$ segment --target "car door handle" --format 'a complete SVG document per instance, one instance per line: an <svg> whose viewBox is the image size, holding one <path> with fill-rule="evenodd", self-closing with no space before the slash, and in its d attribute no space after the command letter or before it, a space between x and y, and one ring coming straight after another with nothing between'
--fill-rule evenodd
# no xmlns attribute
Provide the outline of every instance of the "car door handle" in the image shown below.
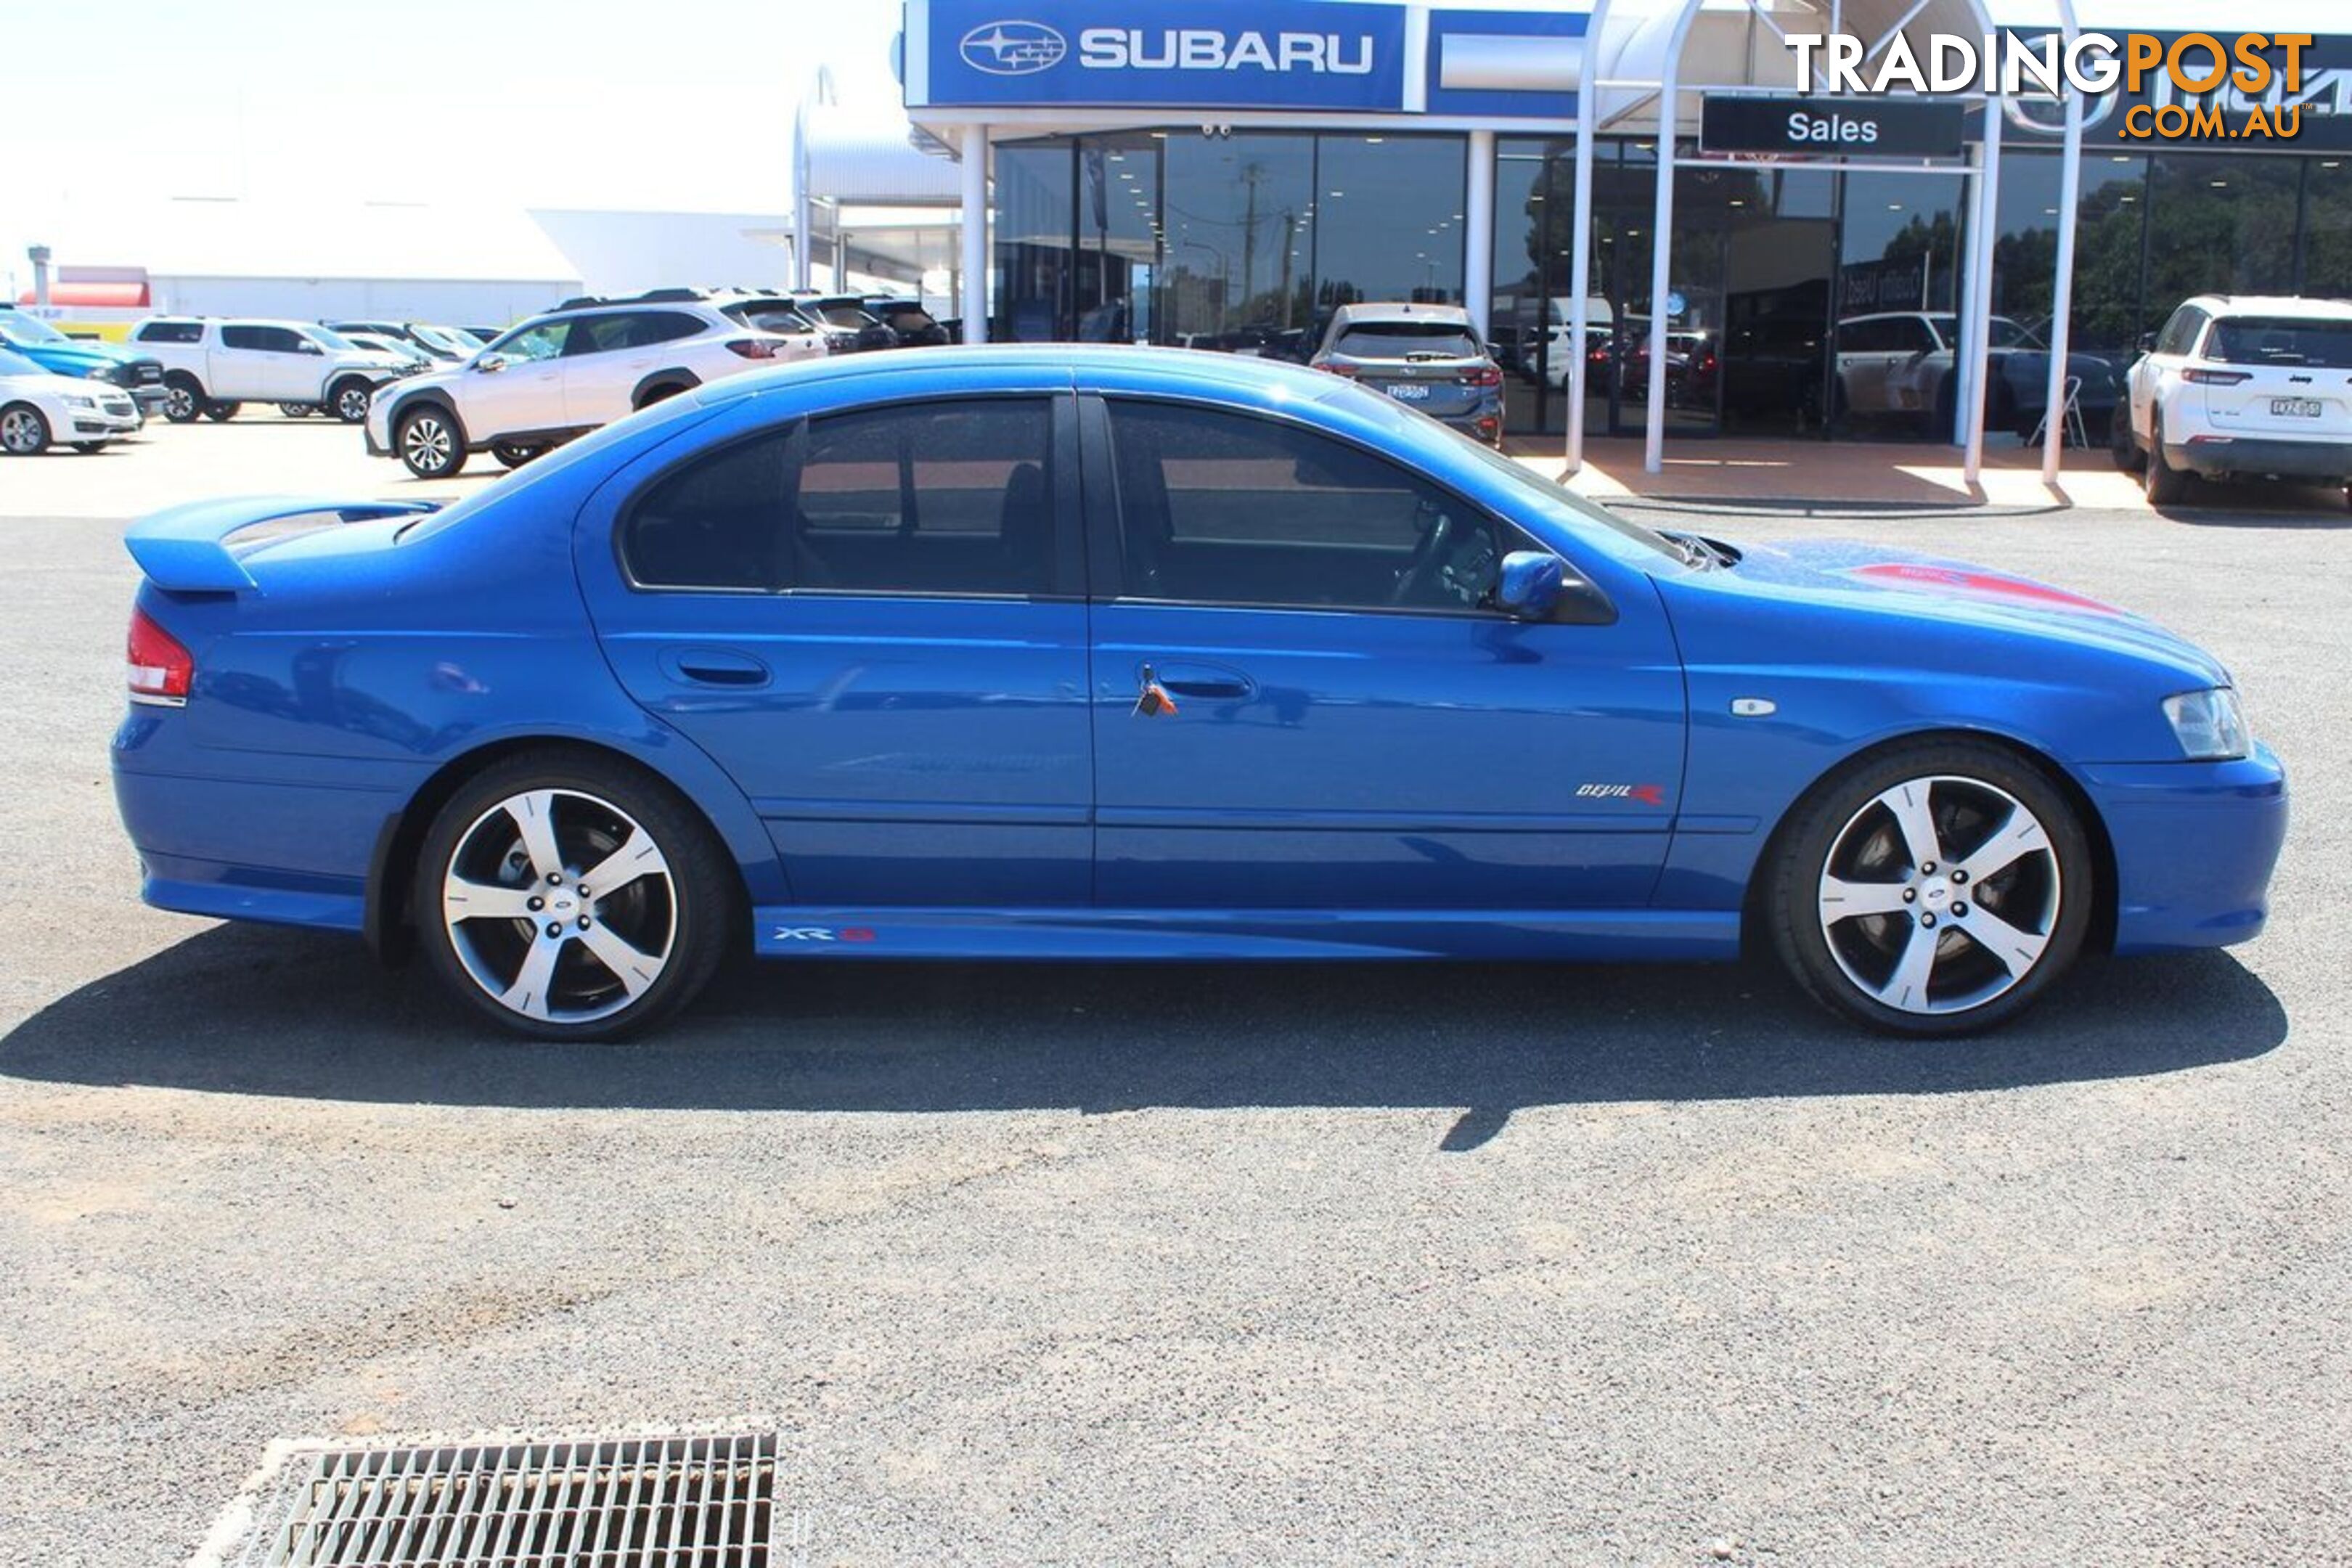
<svg viewBox="0 0 2352 1568"><path fill-rule="evenodd" d="M767 684L772 673L763 662L749 655L727 649L698 647L665 650L658 661L664 672L675 679L694 684L735 687L747 687Z"/></svg>
<svg viewBox="0 0 2352 1568"><path fill-rule="evenodd" d="M1157 686L1165 694L1205 700L1241 700L1255 694L1255 683L1243 673L1221 666L1205 664L1145 666L1139 671L1140 683L1146 687Z"/></svg>

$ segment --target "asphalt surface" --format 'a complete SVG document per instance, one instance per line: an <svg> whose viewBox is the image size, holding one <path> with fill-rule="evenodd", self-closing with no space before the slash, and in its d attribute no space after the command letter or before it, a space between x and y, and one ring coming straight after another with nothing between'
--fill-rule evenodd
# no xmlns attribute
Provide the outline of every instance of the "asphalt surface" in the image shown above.
<svg viewBox="0 0 2352 1568"><path fill-rule="evenodd" d="M0 830L0 1563L125 1567L184 1558L275 1437L757 1421L782 1432L786 1521L814 1563L2306 1563L2352 1560L2352 1026L2347 1020L2352 868L2346 510L2306 496L2213 492L2172 516L2085 513L1700 517L1733 539L1837 532L1976 558L2158 615L2221 653L2294 775L2296 810L2267 936L2230 954L2093 964L2020 1026L1981 1042L1909 1047L1848 1032L1766 971L1732 968L771 966L739 976L656 1044L578 1050L496 1038L351 942L204 922L143 910L104 775L132 574L104 500L269 488L281 468L396 494L398 469L343 456L352 432L246 422L173 432L106 458L0 461L0 691L8 706Z"/></svg>

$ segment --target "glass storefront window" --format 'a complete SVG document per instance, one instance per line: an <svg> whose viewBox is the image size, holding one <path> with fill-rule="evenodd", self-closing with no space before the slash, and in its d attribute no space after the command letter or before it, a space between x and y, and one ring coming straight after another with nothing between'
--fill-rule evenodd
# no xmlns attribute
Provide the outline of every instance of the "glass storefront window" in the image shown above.
<svg viewBox="0 0 2352 1568"><path fill-rule="evenodd" d="M1312 136L1264 134L1213 138L1171 132L1162 142L1165 193L1160 316L1153 340L1197 347L1259 352L1305 337L1311 297L1310 235L1316 212Z"/></svg>
<svg viewBox="0 0 2352 1568"><path fill-rule="evenodd" d="M1072 335L1074 148L1066 140L1028 145L1001 145L993 150L995 263L997 292L989 336L996 341L1064 341Z"/></svg>
<svg viewBox="0 0 2352 1568"><path fill-rule="evenodd" d="M1313 260L1318 321L1340 305L1359 301L1459 303L1463 299L1466 181L1465 142L1456 137L1323 135L1317 138L1318 194Z"/></svg>
<svg viewBox="0 0 2352 1568"><path fill-rule="evenodd" d="M2304 237L2299 291L2308 295L2339 298L2352 297L2352 158L2326 157L2311 161L2306 171Z"/></svg>
<svg viewBox="0 0 2352 1568"><path fill-rule="evenodd" d="M2148 237L2147 274L2139 331L2154 331L2182 300L2200 293L2284 293L2293 290L2302 158L2166 153L2151 159L2147 199L2154 217Z"/></svg>

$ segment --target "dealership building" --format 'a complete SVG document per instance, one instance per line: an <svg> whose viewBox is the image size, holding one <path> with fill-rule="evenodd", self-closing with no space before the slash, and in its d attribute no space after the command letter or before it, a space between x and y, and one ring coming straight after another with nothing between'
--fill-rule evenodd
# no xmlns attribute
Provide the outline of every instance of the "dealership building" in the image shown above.
<svg viewBox="0 0 2352 1568"><path fill-rule="evenodd" d="M1851 33L1877 62L1899 37L1925 58L1932 35L2122 33L2131 21L2048 0L1622 0L1507 9L1305 0L907 0L898 63L918 142L961 163L961 303L968 338L1138 342L1302 356L1337 306L1361 300L1464 304L1509 371L1508 428L1561 436L1573 460L1586 434L1642 436L1654 468L1666 439L1714 436L1959 441L2012 439L2072 397L2095 441L2137 340L2198 291L2352 295L2352 39L2321 37L2304 48L2297 90L2208 95L2235 127L2256 103L2300 109L2293 138L2171 141L2126 134L2128 112L2179 98L2168 80L2143 93L1797 98L1789 35ZM2264 25L2257 5L2220 37Z"/></svg>

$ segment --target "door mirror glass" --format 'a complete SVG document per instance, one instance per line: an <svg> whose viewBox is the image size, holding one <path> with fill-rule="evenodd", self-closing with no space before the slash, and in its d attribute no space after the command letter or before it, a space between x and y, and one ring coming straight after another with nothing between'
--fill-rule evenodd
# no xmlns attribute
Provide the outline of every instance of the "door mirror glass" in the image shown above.
<svg viewBox="0 0 2352 1568"><path fill-rule="evenodd" d="M1559 603L1566 586L1566 569L1559 558L1544 551L1515 551L1504 556L1492 596L1494 606L1517 619L1538 622L1548 617Z"/></svg>
<svg viewBox="0 0 2352 1568"><path fill-rule="evenodd" d="M488 374L503 370L509 363L504 354L496 353L484 353L477 357L472 367L476 372Z"/></svg>

